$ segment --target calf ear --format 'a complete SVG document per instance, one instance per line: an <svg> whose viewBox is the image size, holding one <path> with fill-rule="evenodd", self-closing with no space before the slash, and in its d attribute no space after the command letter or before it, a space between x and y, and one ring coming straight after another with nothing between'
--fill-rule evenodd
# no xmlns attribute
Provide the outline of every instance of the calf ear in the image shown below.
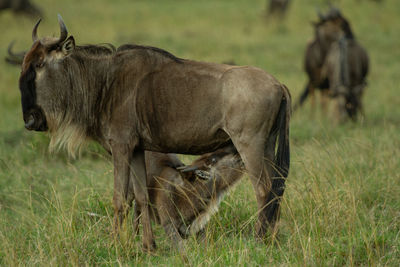
<svg viewBox="0 0 400 267"><path fill-rule="evenodd" d="M73 36L70 36L62 45L62 51L64 55L69 55L75 48L75 42Z"/></svg>
<svg viewBox="0 0 400 267"><path fill-rule="evenodd" d="M187 165L183 166L177 167L177 171L178 169L181 173L192 172L198 169L199 167L195 165Z"/></svg>

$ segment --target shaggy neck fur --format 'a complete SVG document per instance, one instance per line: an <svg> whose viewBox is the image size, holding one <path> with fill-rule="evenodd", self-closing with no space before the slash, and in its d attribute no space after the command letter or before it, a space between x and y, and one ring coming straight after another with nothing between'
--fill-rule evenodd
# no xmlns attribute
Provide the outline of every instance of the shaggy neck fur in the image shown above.
<svg viewBox="0 0 400 267"><path fill-rule="evenodd" d="M57 103L52 107L50 112L47 113L49 128L51 135L50 149L61 148L66 148L70 155L74 156L86 139L90 138L98 141L102 139L100 122L104 114L112 111L112 99L115 95L110 88L113 82L113 74L110 72L112 60L114 56L127 50L135 50L155 59L160 59L153 62L155 64L172 60L181 64L183 60L178 58L164 50L152 47L136 45L124 45L116 50L112 45L107 44L105 45L95 45L77 46L73 52L68 56L64 58L62 63L54 70L55 76L63 74L61 88L65 88L56 98ZM56 85L61 82L55 81Z"/></svg>
<svg viewBox="0 0 400 267"><path fill-rule="evenodd" d="M102 108L104 104L106 92L109 87L107 83L107 71L110 60L110 56L106 54L97 55L78 48L75 52L65 59L63 63L60 67L65 75L63 80L65 89L60 91L57 99L58 103L54 107L48 114L48 118L49 130L51 135L50 150L58 148L66 148L69 154L74 157L88 138L96 138L99 131L99 121Z"/></svg>

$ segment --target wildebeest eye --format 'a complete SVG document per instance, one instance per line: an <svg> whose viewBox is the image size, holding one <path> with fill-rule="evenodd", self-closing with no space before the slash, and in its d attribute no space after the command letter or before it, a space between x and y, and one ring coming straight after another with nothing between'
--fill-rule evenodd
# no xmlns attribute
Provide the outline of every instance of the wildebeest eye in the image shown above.
<svg viewBox="0 0 400 267"><path fill-rule="evenodd" d="M215 164L217 162L216 158L212 157L214 158L211 158L211 164Z"/></svg>

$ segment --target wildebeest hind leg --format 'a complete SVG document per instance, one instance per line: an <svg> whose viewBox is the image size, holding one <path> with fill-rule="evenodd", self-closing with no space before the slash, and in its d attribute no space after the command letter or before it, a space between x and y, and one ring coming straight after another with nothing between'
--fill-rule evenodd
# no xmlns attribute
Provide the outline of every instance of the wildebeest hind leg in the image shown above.
<svg viewBox="0 0 400 267"><path fill-rule="evenodd" d="M264 142L259 141L255 143L250 144L246 144L232 140L242 159L244 163L255 192L258 206L258 220L256 224L256 236L261 239L264 239L267 231L268 226L267 217L267 205L268 205L267 201L271 184L265 166L263 158L264 156Z"/></svg>

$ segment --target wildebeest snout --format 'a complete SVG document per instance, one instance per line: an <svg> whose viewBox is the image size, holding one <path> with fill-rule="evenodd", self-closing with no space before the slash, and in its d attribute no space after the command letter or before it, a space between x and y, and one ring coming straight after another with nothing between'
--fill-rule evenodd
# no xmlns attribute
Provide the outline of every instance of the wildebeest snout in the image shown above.
<svg viewBox="0 0 400 267"><path fill-rule="evenodd" d="M26 122L25 123L25 128L29 130L34 130L33 125L34 127L35 121L35 120L32 114L30 115L29 116Z"/></svg>
<svg viewBox="0 0 400 267"><path fill-rule="evenodd" d="M43 113L40 108L35 108L31 110L25 115L24 113L24 117L25 127L27 130L42 131L47 131L48 129L47 122Z"/></svg>

